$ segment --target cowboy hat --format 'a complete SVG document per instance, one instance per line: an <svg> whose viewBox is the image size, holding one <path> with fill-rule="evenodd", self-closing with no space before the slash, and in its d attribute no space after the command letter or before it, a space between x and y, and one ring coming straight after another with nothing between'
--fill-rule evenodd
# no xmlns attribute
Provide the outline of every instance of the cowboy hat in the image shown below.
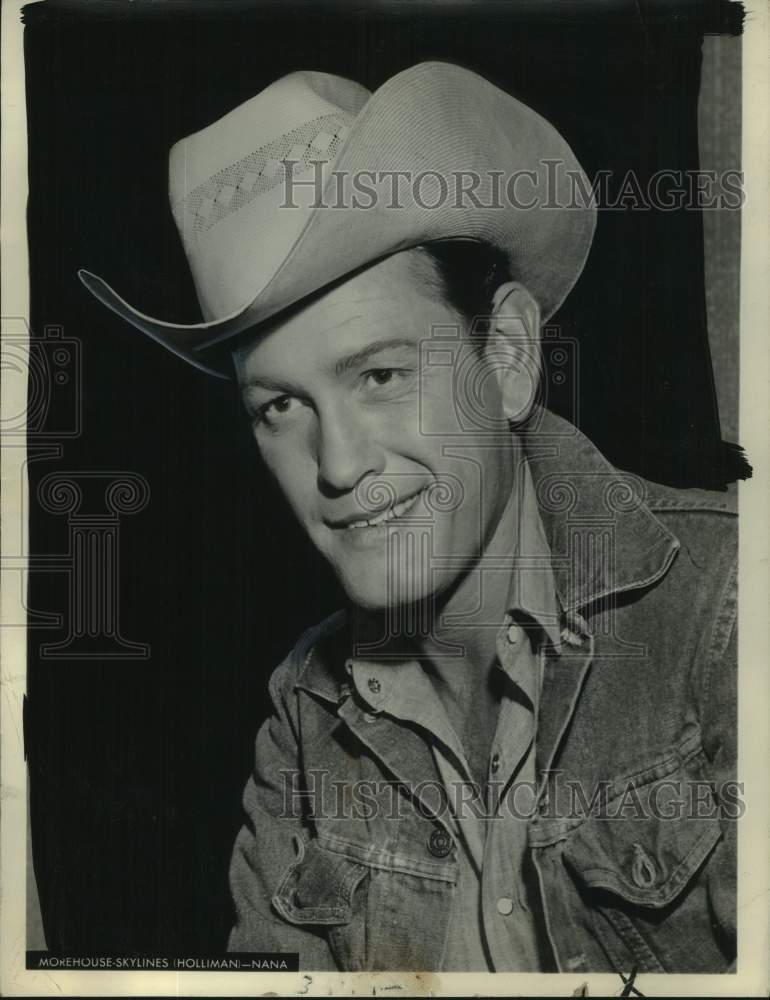
<svg viewBox="0 0 770 1000"><path fill-rule="evenodd" d="M352 81L324 73L300 71L281 78L213 124L173 145L169 160L169 194L172 212L189 262L204 322L182 325L155 319L132 307L101 278L84 269L77 272L87 288L106 306L195 366L225 379L229 376L220 345L343 276L392 253L429 242L461 239L487 243L506 252L512 273L538 300L544 320L554 313L577 280L587 256L595 225L594 203L575 204L576 177L583 191L591 190L574 155L560 134L540 115L473 72L452 64L426 61L397 74L372 93Z"/></svg>

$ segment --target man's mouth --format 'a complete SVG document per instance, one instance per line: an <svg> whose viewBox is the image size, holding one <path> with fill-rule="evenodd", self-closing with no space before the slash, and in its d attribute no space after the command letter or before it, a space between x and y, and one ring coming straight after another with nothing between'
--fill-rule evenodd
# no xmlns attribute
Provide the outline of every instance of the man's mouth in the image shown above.
<svg viewBox="0 0 770 1000"><path fill-rule="evenodd" d="M370 528L380 526L397 519L401 517L409 511L414 506L424 490L424 488L413 495L402 500L392 506L380 512L368 519L357 520L349 523L344 526L347 531L359 530L363 528Z"/></svg>

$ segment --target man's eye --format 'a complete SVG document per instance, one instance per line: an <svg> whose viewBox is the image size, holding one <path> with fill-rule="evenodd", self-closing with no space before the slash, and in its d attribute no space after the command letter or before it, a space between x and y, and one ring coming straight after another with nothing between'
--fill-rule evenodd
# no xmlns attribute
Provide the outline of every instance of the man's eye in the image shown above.
<svg viewBox="0 0 770 1000"><path fill-rule="evenodd" d="M287 414L293 409L297 401L292 397L288 395L282 395L271 400L258 408L255 414L255 422L272 426L277 423Z"/></svg>
<svg viewBox="0 0 770 1000"><path fill-rule="evenodd" d="M377 387L384 387L401 383L410 373L404 369L392 368L380 368L378 369L373 369L365 373L365 379L370 386Z"/></svg>

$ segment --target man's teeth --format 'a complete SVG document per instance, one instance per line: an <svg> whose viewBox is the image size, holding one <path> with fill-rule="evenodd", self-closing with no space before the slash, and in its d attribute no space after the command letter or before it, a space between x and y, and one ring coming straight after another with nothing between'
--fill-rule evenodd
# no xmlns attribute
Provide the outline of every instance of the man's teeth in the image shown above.
<svg viewBox="0 0 770 1000"><path fill-rule="evenodd" d="M417 493L411 497L396 504L392 507L367 520L362 520L353 522L347 526L349 530L361 528L377 526L393 519L403 516L415 503L421 493Z"/></svg>

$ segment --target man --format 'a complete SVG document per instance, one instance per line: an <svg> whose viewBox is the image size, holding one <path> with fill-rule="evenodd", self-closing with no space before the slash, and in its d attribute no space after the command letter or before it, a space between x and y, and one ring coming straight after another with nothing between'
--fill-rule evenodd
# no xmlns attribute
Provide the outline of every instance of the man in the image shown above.
<svg viewBox="0 0 770 1000"><path fill-rule="evenodd" d="M235 843L230 879L237 913L230 949L299 951L302 969L727 971L735 957L735 632L735 517L727 496L667 489L615 471L577 430L542 407L537 344L541 324L557 309L582 270L593 232L595 209L568 196L583 175L569 147L546 121L481 78L456 66L426 62L397 75L372 95L352 82L318 73L294 73L170 151L171 202L204 313L204 323L186 327L154 320L132 308L96 276L81 271L85 284L111 308L196 366L237 380L261 455L304 529L340 578L349 607L306 633L270 679L272 714L257 736L254 770L243 799L248 818Z"/></svg>

